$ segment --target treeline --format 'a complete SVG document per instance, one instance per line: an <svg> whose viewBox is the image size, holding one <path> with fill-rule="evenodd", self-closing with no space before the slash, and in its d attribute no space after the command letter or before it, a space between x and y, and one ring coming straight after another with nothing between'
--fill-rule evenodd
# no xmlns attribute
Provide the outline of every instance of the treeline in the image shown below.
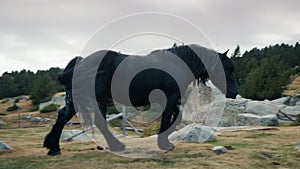
<svg viewBox="0 0 300 169"><path fill-rule="evenodd" d="M281 97L285 88L291 81L291 76L300 73L300 44L296 43L294 46L285 44L278 44L260 49L255 48L242 54L238 45L232 56L236 66L235 74L239 84L239 94L243 97L256 100L270 99L271 100ZM47 100L55 93L64 90L62 85L60 85L57 79L57 75L62 70L58 68L52 68L46 71L38 71L35 73L25 70L19 72L15 71L10 73L4 73L0 78L0 98L13 97L21 95L30 95L31 98L34 104L38 104Z"/></svg>
<svg viewBox="0 0 300 169"><path fill-rule="evenodd" d="M59 91L64 91L63 86L58 82L57 77L58 73L62 70L59 68L52 68L45 71L38 71L35 73L27 70L23 70L19 72L18 71L14 71L10 73L6 72L0 77L0 99L8 97L15 97L21 95L29 95L32 100L33 104L38 104L41 102L47 101L53 94Z"/></svg>
<svg viewBox="0 0 300 169"><path fill-rule="evenodd" d="M294 46L285 44L277 44L273 46L269 46L262 49L253 48L251 51L246 51L242 56L238 45L232 56L233 59L236 64L236 69L235 74L239 84L239 91L240 95L246 98L257 100L270 99L270 100L275 99L281 97L283 92L285 88L291 81L291 76L300 73L300 44L297 42Z"/></svg>

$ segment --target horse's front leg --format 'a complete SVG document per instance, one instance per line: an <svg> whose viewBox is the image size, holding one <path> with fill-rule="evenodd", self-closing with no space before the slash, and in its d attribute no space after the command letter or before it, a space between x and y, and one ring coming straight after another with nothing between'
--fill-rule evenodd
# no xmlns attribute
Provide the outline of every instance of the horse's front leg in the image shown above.
<svg viewBox="0 0 300 169"><path fill-rule="evenodd" d="M48 155L58 155L60 154L60 150L59 143L60 137L65 124L75 115L75 111L72 105L61 109L58 113L58 117L50 132L46 135L43 146L50 150L48 151Z"/></svg>
<svg viewBox="0 0 300 169"><path fill-rule="evenodd" d="M182 118L182 117L177 106L177 97L169 97L167 103L166 107L163 113L162 112L161 124L158 136L158 145L161 150L171 150L175 147L174 146L173 144L169 142L168 137L175 129L176 127L180 122Z"/></svg>
<svg viewBox="0 0 300 169"><path fill-rule="evenodd" d="M124 151L125 149L125 145L116 138L113 135L110 131L109 132L108 125L106 119L106 105L101 103L98 103L101 114L97 113L95 113L95 120L94 122L97 127L101 132L105 138L107 142L108 146L111 151Z"/></svg>

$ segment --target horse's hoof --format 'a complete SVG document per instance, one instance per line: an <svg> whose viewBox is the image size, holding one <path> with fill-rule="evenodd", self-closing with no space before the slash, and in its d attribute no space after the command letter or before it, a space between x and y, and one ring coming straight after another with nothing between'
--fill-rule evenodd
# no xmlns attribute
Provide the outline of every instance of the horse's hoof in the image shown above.
<svg viewBox="0 0 300 169"><path fill-rule="evenodd" d="M158 147L162 150L164 150L169 151L174 149L176 147L171 143L170 143L168 139L168 135L164 134L159 134L158 137L158 141L157 139L158 143Z"/></svg>
<svg viewBox="0 0 300 169"><path fill-rule="evenodd" d="M175 148L174 144L170 143L164 144L166 143L162 144L158 144L158 146L161 150L170 151L174 149Z"/></svg>
<svg viewBox="0 0 300 169"><path fill-rule="evenodd" d="M62 153L59 151L49 150L47 154L50 156L54 156L59 155Z"/></svg>
<svg viewBox="0 0 300 169"><path fill-rule="evenodd" d="M118 152L125 151L126 146L122 143L118 143L120 144L109 145L109 150L111 151Z"/></svg>

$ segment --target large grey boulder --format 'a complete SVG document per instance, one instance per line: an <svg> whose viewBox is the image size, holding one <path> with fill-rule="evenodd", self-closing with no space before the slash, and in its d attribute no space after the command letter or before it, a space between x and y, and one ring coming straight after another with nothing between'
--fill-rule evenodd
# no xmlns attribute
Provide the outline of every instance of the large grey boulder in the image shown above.
<svg viewBox="0 0 300 169"><path fill-rule="evenodd" d="M249 101L246 106L246 113L249 113L254 114L260 116L268 115L270 114L274 114L278 113L279 110L285 107L285 105L279 104L272 104L272 102L266 100L264 101Z"/></svg>
<svg viewBox="0 0 300 169"><path fill-rule="evenodd" d="M235 121L236 118L238 114L241 114L246 113L246 106L248 103L250 101L239 96L235 99L227 99L226 102L222 115L222 117L220 121L218 126L229 127L234 125Z"/></svg>
<svg viewBox="0 0 300 169"><path fill-rule="evenodd" d="M239 96L235 99L225 99L223 94L211 84L209 82L207 86L203 85L198 88L189 89L191 92L187 101L183 108L182 112L183 116L183 124L199 123L206 126L210 126L214 127L218 126L227 127L238 125L240 126L253 125L261 125L265 126L272 125L277 125L277 123L281 123L292 122L282 119L278 119L276 115L282 112L289 116L293 119L295 119L296 115L300 113L300 95L283 97L275 100L269 101L271 100L257 101L243 98Z"/></svg>
<svg viewBox="0 0 300 169"><path fill-rule="evenodd" d="M210 141L214 140L214 135L213 137L214 131L211 127L203 126L200 124L196 124L196 123L194 124L190 124L177 131L173 132L169 137L170 142L171 141L188 142L203 142Z"/></svg>
<svg viewBox="0 0 300 169"><path fill-rule="evenodd" d="M235 123L236 126L277 126L279 125L278 121L277 116L273 114L262 116L257 116L259 115L244 113L246 114L239 114L236 116Z"/></svg>
<svg viewBox="0 0 300 169"><path fill-rule="evenodd" d="M280 98L270 101L272 104L279 105L284 105L285 104L286 106L291 98L290 96L286 96L288 97L284 97Z"/></svg>
<svg viewBox="0 0 300 169"><path fill-rule="evenodd" d="M287 105L290 106L298 106L296 105L300 106L300 94L297 94L297 95L290 97L288 101L284 103Z"/></svg>
<svg viewBox="0 0 300 169"><path fill-rule="evenodd" d="M200 85L199 88L197 87L192 88L188 98L182 110L183 119L182 117L182 119L185 124L197 123L201 123L202 125L209 126L217 126L222 116L223 111L225 104L225 97L215 88L211 88L210 86Z"/></svg>

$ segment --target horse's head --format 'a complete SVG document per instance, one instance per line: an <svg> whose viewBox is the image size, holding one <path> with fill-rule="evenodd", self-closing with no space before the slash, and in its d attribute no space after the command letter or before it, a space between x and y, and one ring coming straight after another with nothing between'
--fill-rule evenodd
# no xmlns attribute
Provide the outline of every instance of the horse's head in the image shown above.
<svg viewBox="0 0 300 169"><path fill-rule="evenodd" d="M72 82L73 72L77 61L82 59L81 57L76 57L72 59L67 65L64 70L60 73L59 72L58 78L59 82L67 88L71 87L72 86Z"/></svg>
<svg viewBox="0 0 300 169"><path fill-rule="evenodd" d="M228 50L224 53L218 53L218 55L221 61L225 76L226 84L225 86L223 82L219 81L221 80L219 79L224 79L224 77L222 78L222 73L218 72L216 72L215 71L214 76L210 77L212 83L221 90L221 92L225 94L227 98L231 98L234 99L238 93L238 86L235 78L233 74L235 68L233 63L231 59L226 56L228 51Z"/></svg>

